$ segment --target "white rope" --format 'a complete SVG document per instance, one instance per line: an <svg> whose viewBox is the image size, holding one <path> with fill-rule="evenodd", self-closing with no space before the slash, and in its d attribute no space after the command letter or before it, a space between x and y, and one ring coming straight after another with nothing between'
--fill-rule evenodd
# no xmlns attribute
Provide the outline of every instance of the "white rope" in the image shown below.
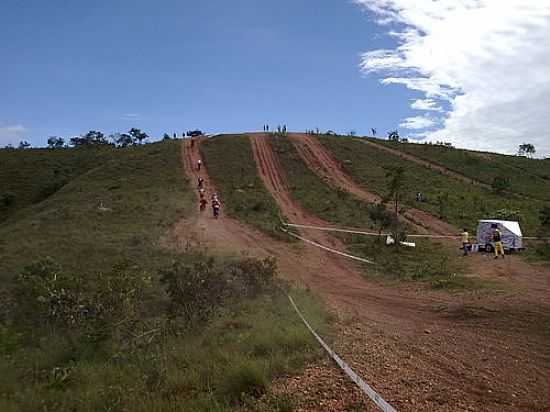
<svg viewBox="0 0 550 412"><path fill-rule="evenodd" d="M381 235L386 236L392 234L386 233L366 232L364 231L325 227L313 226L306 225L302 225L282 222L286 226L300 228L316 230L332 232L340 232L345 233L365 235L372 236L379 236ZM417 237L440 238L458 238L461 236L455 235L443 235L421 234L414 235L407 235L407 237Z"/></svg>
<svg viewBox="0 0 550 412"><path fill-rule="evenodd" d="M293 307L303 322L320 344L329 354L338 365L348 376L378 407L382 412L397 412L395 408L394 408L387 402L370 386L355 372L351 368L347 363L334 352L314 330L302 314L295 303L291 296L287 295Z"/></svg>
<svg viewBox="0 0 550 412"><path fill-rule="evenodd" d="M313 245L327 251L362 262L370 264L375 264L370 260L352 255L333 249L320 244L291 232L281 227L281 230L290 235L305 242Z"/></svg>

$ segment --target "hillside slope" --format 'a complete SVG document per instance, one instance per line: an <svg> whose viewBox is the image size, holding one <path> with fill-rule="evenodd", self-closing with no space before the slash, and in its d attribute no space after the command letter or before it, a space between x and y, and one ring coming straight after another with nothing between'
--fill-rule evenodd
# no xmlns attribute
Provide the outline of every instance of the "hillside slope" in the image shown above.
<svg viewBox="0 0 550 412"><path fill-rule="evenodd" d="M524 230L527 234L536 232L539 226L539 212L544 204L543 200L527 199L519 194L496 194L484 183L477 184L464 176L458 177L440 170L436 166L431 167L429 162L412 160L397 153L393 153L393 149L361 139L344 137L320 136L320 141L342 165L343 170L353 178L356 182L369 188L369 190L381 196L387 193L387 181L386 174L389 169L396 166L402 167L406 173L403 197L404 204L411 207L424 210L458 227L467 227L473 230L477 225L477 220L483 218L499 218L501 211L518 213ZM415 198L416 192L422 192L424 200L418 203Z"/></svg>

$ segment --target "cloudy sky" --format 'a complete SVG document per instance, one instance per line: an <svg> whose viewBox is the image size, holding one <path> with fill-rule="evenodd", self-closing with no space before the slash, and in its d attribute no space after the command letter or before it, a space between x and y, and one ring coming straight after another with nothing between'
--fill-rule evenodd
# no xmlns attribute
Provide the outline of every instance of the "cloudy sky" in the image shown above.
<svg viewBox="0 0 550 412"><path fill-rule="evenodd" d="M146 0L98 0L93 2L56 0L1 0L0 11L0 146L25 140L42 146L50 135L69 137L94 129L108 134L138 126L153 136L199 128L209 132L261 130L263 124L287 124L290 130L316 129L369 134L372 127L382 136L397 128L402 136L420 139L451 141L461 147L514 153L521 142L532 142L540 155L550 155L550 51L550 0L280 0L276 2L253 0L211 0L207 2L167 0L157 3Z"/></svg>
<svg viewBox="0 0 550 412"><path fill-rule="evenodd" d="M449 141L461 147L513 153L522 141L534 143L540 155L550 155L550 0L355 0L379 25L386 35L396 39L397 46L392 48L368 50L363 53L361 67L364 73L378 78L387 87L404 87L421 93L421 97L410 102L410 106L416 113L401 120L400 126L419 138Z"/></svg>

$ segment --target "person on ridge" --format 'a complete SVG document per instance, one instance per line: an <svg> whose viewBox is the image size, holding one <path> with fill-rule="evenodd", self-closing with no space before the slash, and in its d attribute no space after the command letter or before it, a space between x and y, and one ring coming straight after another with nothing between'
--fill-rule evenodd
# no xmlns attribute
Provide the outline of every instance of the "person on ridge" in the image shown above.
<svg viewBox="0 0 550 412"><path fill-rule="evenodd" d="M493 235L494 249L495 255L495 259L498 259L500 253L503 259L505 257L504 250L502 242L502 234L497 225L496 224L492 226L494 227Z"/></svg>
<svg viewBox="0 0 550 412"><path fill-rule="evenodd" d="M202 164L202 160L200 159L198 159L197 162L197 170L200 171L201 169Z"/></svg>
<svg viewBox="0 0 550 412"><path fill-rule="evenodd" d="M469 248L470 244L469 239L469 234L466 228L465 227L463 231L461 234L461 239L463 247L463 256L468 256Z"/></svg>
<svg viewBox="0 0 550 412"><path fill-rule="evenodd" d="M198 177L198 188L200 192L200 189L203 189L204 183L204 179L202 177Z"/></svg>

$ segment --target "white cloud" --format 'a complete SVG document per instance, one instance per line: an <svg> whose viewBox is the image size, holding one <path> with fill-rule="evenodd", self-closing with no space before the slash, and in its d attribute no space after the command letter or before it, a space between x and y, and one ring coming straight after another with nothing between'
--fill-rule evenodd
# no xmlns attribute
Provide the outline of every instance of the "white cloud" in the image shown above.
<svg viewBox="0 0 550 412"><path fill-rule="evenodd" d="M436 101L431 99L417 99L411 104L411 108L416 110L433 111L434 111L440 112L444 110L439 106L438 106Z"/></svg>
<svg viewBox="0 0 550 412"><path fill-rule="evenodd" d="M410 89L422 92L426 98L417 100L410 106L417 110L439 111L441 102L445 102L445 118L440 127L426 134L427 139L451 141L458 146L511 153L515 153L519 144L525 141L535 144L540 155L550 155L550 139L547 134L550 129L550 56L550 1L539 0L353 0L372 14L378 23L391 24L393 31L387 33L399 43L395 49L373 50L362 55L361 71L380 75L383 85L401 84Z"/></svg>
<svg viewBox="0 0 550 412"><path fill-rule="evenodd" d="M403 120L398 126L402 128L415 130L428 128L433 126L437 123L432 119L425 116L415 116L413 117L409 117Z"/></svg>
<svg viewBox="0 0 550 412"><path fill-rule="evenodd" d="M0 147L8 146L6 145L11 144L15 146L21 141L25 139L28 131L25 127L19 124L17 125L5 125L0 122Z"/></svg>
<svg viewBox="0 0 550 412"><path fill-rule="evenodd" d="M121 117L122 120L131 121L136 121L140 119L140 114L138 113L125 113L127 114L123 114Z"/></svg>

